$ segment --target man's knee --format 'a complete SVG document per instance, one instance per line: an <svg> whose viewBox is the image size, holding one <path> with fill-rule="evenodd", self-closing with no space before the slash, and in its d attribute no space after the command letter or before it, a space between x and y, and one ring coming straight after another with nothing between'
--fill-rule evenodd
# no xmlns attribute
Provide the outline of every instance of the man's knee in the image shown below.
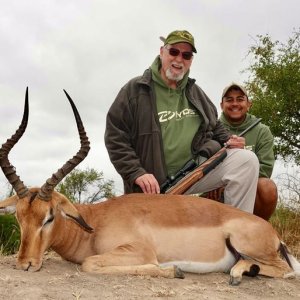
<svg viewBox="0 0 300 300"><path fill-rule="evenodd" d="M254 169L257 173L259 169L259 162L257 157L255 153L249 150L239 149L230 149L228 153L229 156L232 156L232 160L237 164L242 167L243 166L247 166L247 168L250 167L250 169Z"/></svg>
<svg viewBox="0 0 300 300"><path fill-rule="evenodd" d="M267 178L260 178L258 179L257 194L261 197L259 198L265 199L266 204L267 203L269 202L273 203L275 201L277 202L278 195L276 183L271 179Z"/></svg>
<svg viewBox="0 0 300 300"><path fill-rule="evenodd" d="M276 208L278 196L277 189L277 187L273 180L272 180L268 178L259 178L258 181L257 191L254 210L254 214L259 216L267 220L271 217Z"/></svg>

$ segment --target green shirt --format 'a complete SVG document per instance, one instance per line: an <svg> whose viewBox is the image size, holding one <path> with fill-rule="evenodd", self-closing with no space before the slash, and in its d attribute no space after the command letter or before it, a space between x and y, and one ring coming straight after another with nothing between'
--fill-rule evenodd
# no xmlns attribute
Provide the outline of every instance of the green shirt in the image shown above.
<svg viewBox="0 0 300 300"><path fill-rule="evenodd" d="M258 124L244 135L246 145L246 149L253 151L257 155L260 165L259 177L265 177L269 178L271 177L275 161L273 146L274 138L268 126L261 123ZM233 134L237 135L239 134L258 119L253 115L247 113L246 118L242 124L232 124L228 122L223 112L220 118L220 120L229 131Z"/></svg>
<svg viewBox="0 0 300 300"><path fill-rule="evenodd" d="M188 78L188 74L185 75L182 81L180 81L176 89L172 89L167 86L162 79L159 72L159 60L156 59L151 67L156 99L156 104L161 130L163 142L163 146L166 165L169 176L175 175L177 171L181 169L185 163L193 157L191 149L191 143L201 123L201 120L198 113L191 103L187 99L185 95L185 88Z"/></svg>

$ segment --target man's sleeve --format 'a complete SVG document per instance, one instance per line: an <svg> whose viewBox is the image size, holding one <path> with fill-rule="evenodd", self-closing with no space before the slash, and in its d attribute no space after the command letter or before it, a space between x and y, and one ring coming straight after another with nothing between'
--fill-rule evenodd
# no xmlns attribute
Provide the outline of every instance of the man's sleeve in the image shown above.
<svg viewBox="0 0 300 300"><path fill-rule="evenodd" d="M122 88L109 110L106 118L105 143L110 159L115 168L124 180L129 182L132 186L136 178L146 173L146 171L141 167L139 159L133 147L132 135L133 117L126 89Z"/></svg>
<svg viewBox="0 0 300 300"><path fill-rule="evenodd" d="M255 147L254 151L258 158L260 164L259 177L264 177L269 178L271 177L275 161L274 151L273 150L274 142L274 138L269 128L268 128L265 124L263 128L264 129L259 132L258 141Z"/></svg>

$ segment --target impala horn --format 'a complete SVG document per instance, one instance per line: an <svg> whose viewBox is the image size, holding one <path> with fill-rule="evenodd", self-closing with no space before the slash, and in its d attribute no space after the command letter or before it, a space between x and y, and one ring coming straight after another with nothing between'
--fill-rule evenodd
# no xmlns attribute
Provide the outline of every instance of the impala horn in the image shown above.
<svg viewBox="0 0 300 300"><path fill-rule="evenodd" d="M15 134L3 144L0 150L0 164L1 168L9 183L10 183L20 199L26 197L29 192L27 187L25 186L16 173L15 167L9 162L8 155L11 150L14 146L19 140L22 136L25 131L27 126L29 113L28 98L28 86L26 89L25 102L23 116L21 124Z"/></svg>
<svg viewBox="0 0 300 300"><path fill-rule="evenodd" d="M67 161L57 172L53 174L51 178L47 179L46 183L42 186L38 194L38 198L45 201L49 201L51 199L51 195L54 189L59 182L63 180L63 178L71 172L87 155L90 149L90 143L87 136L79 114L77 109L73 101L66 91L64 91L70 103L75 117L80 138L81 146L80 150L77 153L73 158Z"/></svg>

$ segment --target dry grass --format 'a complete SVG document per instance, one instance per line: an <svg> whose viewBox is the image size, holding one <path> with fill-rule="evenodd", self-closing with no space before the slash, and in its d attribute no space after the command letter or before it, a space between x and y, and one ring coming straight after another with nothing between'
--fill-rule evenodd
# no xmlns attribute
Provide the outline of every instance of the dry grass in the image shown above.
<svg viewBox="0 0 300 300"><path fill-rule="evenodd" d="M283 240L288 246L294 255L299 259L300 257L300 210L292 210L280 204L276 211L272 217L270 221L274 227L278 232Z"/></svg>

